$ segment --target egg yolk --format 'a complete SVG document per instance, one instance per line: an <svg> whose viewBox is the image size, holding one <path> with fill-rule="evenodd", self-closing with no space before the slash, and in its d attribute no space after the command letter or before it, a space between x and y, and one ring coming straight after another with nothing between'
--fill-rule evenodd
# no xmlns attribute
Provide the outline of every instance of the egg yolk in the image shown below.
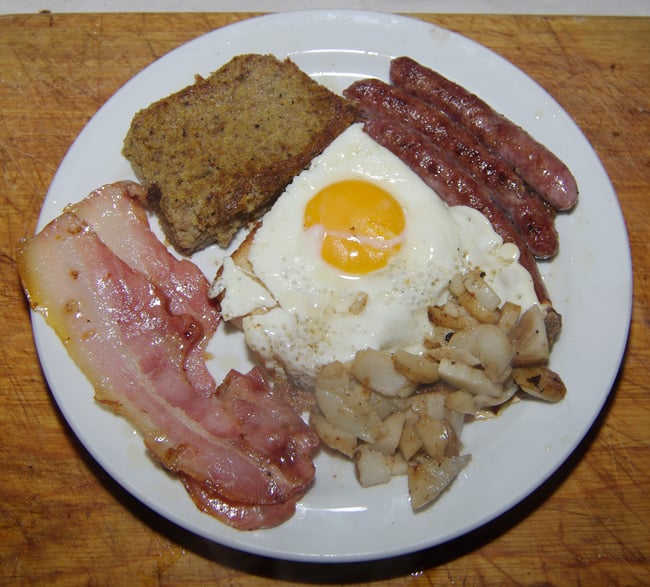
<svg viewBox="0 0 650 587"><path fill-rule="evenodd" d="M328 264L349 274L366 274L384 267L401 246L401 236L405 228L406 222L403 208L392 195L380 187L364 180L344 180L329 185L317 193L307 204L304 217L304 225L306 229L317 226L323 230L323 238L321 256Z"/></svg>

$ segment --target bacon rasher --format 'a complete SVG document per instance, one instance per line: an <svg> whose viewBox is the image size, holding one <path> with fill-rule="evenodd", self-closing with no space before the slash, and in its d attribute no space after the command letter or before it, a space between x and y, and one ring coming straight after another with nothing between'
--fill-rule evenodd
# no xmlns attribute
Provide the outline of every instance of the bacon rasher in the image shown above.
<svg viewBox="0 0 650 587"><path fill-rule="evenodd" d="M188 493L198 508L204 512L239 530L252 530L273 527L287 520L294 513L297 500L300 496L278 504L266 505L245 505L228 502L221 497L218 491L212 488L209 482L200 483L188 476L181 474L181 478Z"/></svg>
<svg viewBox="0 0 650 587"><path fill-rule="evenodd" d="M206 396L215 392L216 384L205 364L203 356L206 344L216 329L220 320L220 314L208 296L209 283L199 268L187 259L176 259L151 230L145 210L138 202L146 195L144 188L131 180L101 186L80 202L66 208L83 219L106 245L121 259L135 270L144 274L160 287L169 302L169 309L172 314L189 314L201 323L204 334L203 339L193 346L186 358L187 373L197 391Z"/></svg>
<svg viewBox="0 0 650 587"><path fill-rule="evenodd" d="M68 352L95 388L95 399L126 418L140 433L150 453L168 469L179 474L196 502L196 493L209 490L211 497L229 505L230 516L216 516L228 523L246 517L246 528L280 523L293 513L295 502L314 479L312 456L318 442L316 435L255 370L247 375L231 372L213 395L199 394L186 369L186 359L204 339L204 326L193 312L172 312L173 303L168 296L169 285L161 285L152 271L136 269L111 249L75 210L91 215L85 204L71 207L23 245L18 252L19 272L32 308L40 312L64 343ZM90 198L115 197L111 188L94 193ZM129 222L122 221L122 238L129 242ZM108 204L92 202L94 211ZM251 517L248 512L273 512ZM232 513L241 508L240 518Z"/></svg>

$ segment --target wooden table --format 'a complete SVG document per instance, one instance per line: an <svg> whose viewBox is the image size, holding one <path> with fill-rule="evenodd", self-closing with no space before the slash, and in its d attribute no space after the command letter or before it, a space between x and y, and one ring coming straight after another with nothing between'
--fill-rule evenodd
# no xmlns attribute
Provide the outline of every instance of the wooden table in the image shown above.
<svg viewBox="0 0 650 587"><path fill-rule="evenodd" d="M240 14L63 15L44 13L0 17L0 194L3 206L1 226L2 318L5 346L0 356L1 389L0 578L6 584L172 585L251 584L375 581L385 585L417 584L633 585L650 584L649 393L645 382L650 361L648 327L649 252L650 140L650 19L586 17L422 16L428 20L461 33L499 52L543 85L575 119L600 156L614 184L628 225L635 269L634 310L628 351L617 382L601 418L570 461L532 497L493 523L451 543L398 559L369 565L318 566L280 562L231 551L188 534L138 503L100 469L72 434L54 404L40 370L32 340L29 315L16 273L15 250L18 239L33 232L39 208L55 171L72 140L106 99L146 64L193 37L250 15Z"/></svg>

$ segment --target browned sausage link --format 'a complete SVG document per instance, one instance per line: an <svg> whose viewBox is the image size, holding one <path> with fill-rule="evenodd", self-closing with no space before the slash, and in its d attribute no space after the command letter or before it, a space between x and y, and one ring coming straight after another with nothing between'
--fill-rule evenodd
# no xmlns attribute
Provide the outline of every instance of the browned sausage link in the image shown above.
<svg viewBox="0 0 650 587"><path fill-rule="evenodd" d="M452 118L465 126L490 148L494 150L516 169L517 173L556 210L568 210L574 207L578 198L578 188L575 179L566 165L546 147L531 137L525 130L494 110L480 98L436 72L407 57L398 57L391 62L390 71L391 80L394 84L442 109Z"/></svg>
<svg viewBox="0 0 650 587"><path fill-rule="evenodd" d="M362 115L377 115L400 120L422 132L443 149L457 158L459 165L463 166L478 182L486 185L494 201L511 217L535 257L546 259L557 254L559 244L554 225L555 212L537 195L529 190L521 179L506 162L492 152L473 135L446 115L412 94L376 79L356 81L343 92L346 97L357 102Z"/></svg>
<svg viewBox="0 0 650 587"><path fill-rule="evenodd" d="M364 124L364 129L373 139L396 155L410 168L450 206L461 205L471 207L482 213L491 223L494 229L505 241L517 245L520 251L520 262L529 272L533 280L536 294L541 303L550 304L550 300L535 260L510 218L492 201L485 191L472 177L450 161L447 154L434 143L421 133L401 123L386 118L370 117Z"/></svg>

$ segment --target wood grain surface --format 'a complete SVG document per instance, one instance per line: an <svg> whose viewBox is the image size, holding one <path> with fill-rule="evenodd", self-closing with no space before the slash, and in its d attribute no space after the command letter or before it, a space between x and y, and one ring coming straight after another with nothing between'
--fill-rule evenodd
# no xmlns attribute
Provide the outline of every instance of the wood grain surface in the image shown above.
<svg viewBox="0 0 650 587"><path fill-rule="evenodd" d="M499 52L546 88L578 123L604 163L619 197L629 230L635 274L633 318L627 353L614 390L598 422L570 460L534 495L494 522L462 538L430 550L380 563L325 566L287 563L239 553L196 538L143 507L103 472L71 433L51 397L40 370L31 335L29 313L16 275L15 252L17 241L33 232L41 203L55 171L71 142L98 108L131 77L164 53L203 33L250 16L243 14L195 14L64 15L46 13L0 17L0 87L1 307L4 346L0 355L0 437L2 444L0 487L0 582L9 585L254 585L362 582L385 585L635 585L650 584L649 392L645 380L650 363L648 329L650 170L650 19L619 18L421 15L425 19L465 35ZM587 193L579 205L589 205Z"/></svg>

